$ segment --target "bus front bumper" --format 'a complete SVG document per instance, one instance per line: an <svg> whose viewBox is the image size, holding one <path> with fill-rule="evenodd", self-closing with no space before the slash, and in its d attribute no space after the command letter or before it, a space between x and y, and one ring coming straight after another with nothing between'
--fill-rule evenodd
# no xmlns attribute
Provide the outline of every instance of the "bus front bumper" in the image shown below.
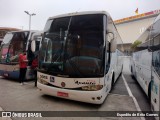
<svg viewBox="0 0 160 120"><path fill-rule="evenodd" d="M106 96L107 95L103 93L103 89L98 91L87 91L71 90L65 89L52 87L50 86L45 85L38 82L37 81L37 86L42 93L49 95L58 97L72 100L83 102L95 104L102 104L104 101Z"/></svg>

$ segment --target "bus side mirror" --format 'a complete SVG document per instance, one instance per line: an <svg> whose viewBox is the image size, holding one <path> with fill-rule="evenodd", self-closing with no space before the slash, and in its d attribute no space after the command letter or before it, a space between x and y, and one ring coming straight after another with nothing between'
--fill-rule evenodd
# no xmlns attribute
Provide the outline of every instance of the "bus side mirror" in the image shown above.
<svg viewBox="0 0 160 120"><path fill-rule="evenodd" d="M115 52L116 50L117 45L116 38L115 34L110 30L107 30L107 39L110 43L110 50L111 52Z"/></svg>
<svg viewBox="0 0 160 120"><path fill-rule="evenodd" d="M110 43L111 45L110 50L111 52L115 52L117 47L117 44L115 39L112 39Z"/></svg>
<svg viewBox="0 0 160 120"><path fill-rule="evenodd" d="M111 29L107 29L106 34L107 36L107 40L110 42L115 38L115 34L114 33Z"/></svg>
<svg viewBox="0 0 160 120"><path fill-rule="evenodd" d="M34 39L31 43L31 51L34 52L35 52L36 48L36 44Z"/></svg>

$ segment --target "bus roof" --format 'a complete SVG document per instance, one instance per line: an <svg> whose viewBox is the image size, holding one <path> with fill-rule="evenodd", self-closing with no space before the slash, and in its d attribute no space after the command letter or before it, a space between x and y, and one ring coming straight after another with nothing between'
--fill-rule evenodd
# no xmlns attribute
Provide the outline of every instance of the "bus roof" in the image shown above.
<svg viewBox="0 0 160 120"><path fill-rule="evenodd" d="M159 14L154 21L154 23L158 21L159 19L160 21L160 14Z"/></svg>
<svg viewBox="0 0 160 120"><path fill-rule="evenodd" d="M82 12L76 12L64 14L59 15L51 17L50 16L48 20L51 19L63 17L70 16L84 15L89 14L107 14L105 15L110 16L108 12L104 11L86 11Z"/></svg>
<svg viewBox="0 0 160 120"><path fill-rule="evenodd" d="M7 31L17 31L22 30L17 28L4 27L0 27L0 30Z"/></svg>

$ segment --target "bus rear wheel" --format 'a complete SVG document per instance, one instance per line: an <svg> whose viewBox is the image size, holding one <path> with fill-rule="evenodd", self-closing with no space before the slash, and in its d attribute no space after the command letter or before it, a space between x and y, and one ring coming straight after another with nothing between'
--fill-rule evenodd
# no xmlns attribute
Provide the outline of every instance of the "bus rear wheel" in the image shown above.
<svg viewBox="0 0 160 120"><path fill-rule="evenodd" d="M149 83L148 92L148 96L150 104L151 104L151 82Z"/></svg>

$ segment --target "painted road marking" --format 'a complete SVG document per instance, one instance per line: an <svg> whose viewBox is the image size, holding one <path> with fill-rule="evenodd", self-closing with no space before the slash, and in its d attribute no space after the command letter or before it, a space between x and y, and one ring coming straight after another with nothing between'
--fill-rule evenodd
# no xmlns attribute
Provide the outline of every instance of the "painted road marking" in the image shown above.
<svg viewBox="0 0 160 120"><path fill-rule="evenodd" d="M122 77L128 92L129 96L131 96L135 104L137 111L141 111L140 107L136 99L133 95L128 85L124 76L123 75L122 73ZM140 120L145 120L145 118L143 117L139 117L142 119Z"/></svg>

